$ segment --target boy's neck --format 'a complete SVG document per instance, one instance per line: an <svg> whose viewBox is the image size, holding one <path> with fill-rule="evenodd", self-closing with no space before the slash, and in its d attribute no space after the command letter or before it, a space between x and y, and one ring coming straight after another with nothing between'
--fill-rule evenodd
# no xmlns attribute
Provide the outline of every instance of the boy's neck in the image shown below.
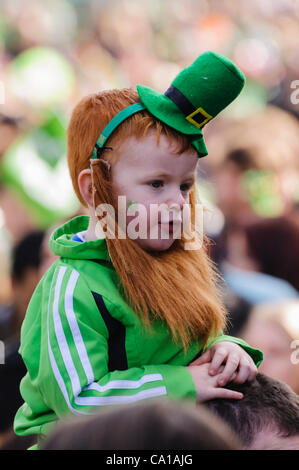
<svg viewBox="0 0 299 470"><path fill-rule="evenodd" d="M85 240L88 241L92 241L97 239L98 238L96 235L95 229L97 221L97 220L93 214L91 209L90 211L89 209L89 224L87 229L85 233Z"/></svg>

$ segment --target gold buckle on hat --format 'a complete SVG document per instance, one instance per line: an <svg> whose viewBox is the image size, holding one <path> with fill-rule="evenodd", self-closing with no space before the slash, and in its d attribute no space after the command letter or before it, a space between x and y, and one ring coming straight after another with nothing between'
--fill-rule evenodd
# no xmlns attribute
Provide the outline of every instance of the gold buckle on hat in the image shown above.
<svg viewBox="0 0 299 470"><path fill-rule="evenodd" d="M187 120L198 128L202 128L211 118L212 120L212 116L207 113L202 107L199 107L193 112L184 118ZM197 115L199 115L198 114L205 118L205 119L199 122L198 122L192 118Z"/></svg>

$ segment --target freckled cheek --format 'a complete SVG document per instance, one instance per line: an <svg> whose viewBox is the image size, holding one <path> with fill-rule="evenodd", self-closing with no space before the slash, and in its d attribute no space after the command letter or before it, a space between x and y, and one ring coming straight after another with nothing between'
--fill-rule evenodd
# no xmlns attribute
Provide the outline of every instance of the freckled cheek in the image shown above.
<svg viewBox="0 0 299 470"><path fill-rule="evenodd" d="M150 205L146 203L142 202L137 202L133 200L133 208L135 205L134 215L128 217L131 217L131 220L137 216L138 216L139 219L145 220L149 220L150 218Z"/></svg>
<svg viewBox="0 0 299 470"><path fill-rule="evenodd" d="M138 220L144 227L146 223L146 225L149 229L150 225L150 208L149 204L141 203L137 203L136 201L132 201L133 203L133 208L131 212L132 215L128 215L131 214L127 212L126 221L127 219L127 225L136 218L138 217Z"/></svg>
<svg viewBox="0 0 299 470"><path fill-rule="evenodd" d="M139 221L144 224L146 223L148 228L153 227L157 225L159 220L165 218L167 216L161 210L161 206L158 204L153 202L139 203L133 200L132 202L133 204L131 212L132 215L128 214L128 208L127 211L126 218L127 224L134 220L137 216ZM175 220L180 216L181 222L180 227L176 227L179 229L183 229L183 227L188 227L190 222L191 217L191 213L189 205L185 205L183 209L179 214L177 210L171 211L170 212Z"/></svg>
<svg viewBox="0 0 299 470"><path fill-rule="evenodd" d="M117 182L114 182L112 187L112 191L115 198L120 197L118 196L123 196L128 197L128 188L124 185Z"/></svg>

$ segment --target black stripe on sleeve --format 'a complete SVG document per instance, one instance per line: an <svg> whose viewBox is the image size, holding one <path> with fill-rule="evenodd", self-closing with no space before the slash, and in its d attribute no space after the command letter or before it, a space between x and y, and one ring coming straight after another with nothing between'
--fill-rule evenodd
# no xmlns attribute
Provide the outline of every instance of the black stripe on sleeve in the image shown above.
<svg viewBox="0 0 299 470"><path fill-rule="evenodd" d="M124 325L118 320L112 317L112 316L107 309L103 299L101 295L94 292L91 292L94 298L100 313L105 323L108 330L109 335L108 342L108 368L109 372L116 370L124 370L128 369L127 359L125 345L125 336L126 330Z"/></svg>

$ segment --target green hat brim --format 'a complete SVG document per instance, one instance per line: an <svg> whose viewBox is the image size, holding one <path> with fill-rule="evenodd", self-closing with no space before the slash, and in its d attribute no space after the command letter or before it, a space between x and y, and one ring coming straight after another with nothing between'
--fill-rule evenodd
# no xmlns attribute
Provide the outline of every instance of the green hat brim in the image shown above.
<svg viewBox="0 0 299 470"><path fill-rule="evenodd" d="M192 144L198 153L200 157L202 157L208 154L206 146L203 137L202 129L196 130L193 124L186 120L180 109L165 95L149 87L142 85L137 85L137 90L142 103L146 106L147 110L157 118L171 127L180 132L189 136L192 142Z"/></svg>

